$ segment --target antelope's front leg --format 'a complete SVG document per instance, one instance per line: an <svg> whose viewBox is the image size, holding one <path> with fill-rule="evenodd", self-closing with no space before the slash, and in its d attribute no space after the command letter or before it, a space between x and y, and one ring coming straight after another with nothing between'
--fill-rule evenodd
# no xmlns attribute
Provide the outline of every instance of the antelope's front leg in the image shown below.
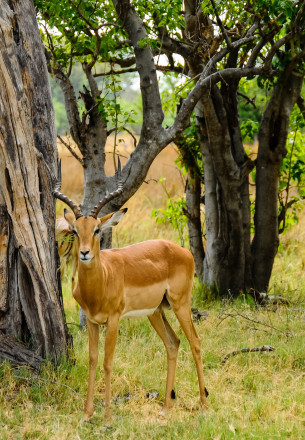
<svg viewBox="0 0 305 440"><path fill-rule="evenodd" d="M109 316L107 323L107 329L105 343L105 350L104 365L105 379L105 408L106 406L105 415L105 421L110 420L111 416L111 410L110 406L111 402L111 375L113 363L113 358L118 334L119 314Z"/></svg>
<svg viewBox="0 0 305 440"><path fill-rule="evenodd" d="M92 415L94 411L93 401L94 393L94 385L96 374L96 370L98 359L98 349L99 329L99 325L91 322L87 318L87 323L89 339L89 378L88 385L87 396L84 408L84 413L83 417L84 421L88 421Z"/></svg>

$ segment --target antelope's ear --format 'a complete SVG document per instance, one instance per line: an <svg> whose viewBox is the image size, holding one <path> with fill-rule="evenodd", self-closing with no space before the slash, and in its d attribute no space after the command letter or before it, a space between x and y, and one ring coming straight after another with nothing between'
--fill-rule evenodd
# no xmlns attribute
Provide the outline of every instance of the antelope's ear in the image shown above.
<svg viewBox="0 0 305 440"><path fill-rule="evenodd" d="M114 226L118 224L127 211L127 208L125 208L113 213L111 213L99 219L100 221L101 230L105 230L106 229Z"/></svg>
<svg viewBox="0 0 305 440"><path fill-rule="evenodd" d="M75 216L71 212L66 209L64 209L64 216L67 221L71 227L71 230L73 226L73 222L75 221Z"/></svg>

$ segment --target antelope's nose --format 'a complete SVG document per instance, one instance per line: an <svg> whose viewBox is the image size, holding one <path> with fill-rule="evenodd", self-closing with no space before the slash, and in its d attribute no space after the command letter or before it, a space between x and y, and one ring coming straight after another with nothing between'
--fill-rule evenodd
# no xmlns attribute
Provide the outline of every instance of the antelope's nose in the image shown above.
<svg viewBox="0 0 305 440"><path fill-rule="evenodd" d="M89 254L89 250L87 251L80 251L81 257L83 258L87 258L85 257Z"/></svg>

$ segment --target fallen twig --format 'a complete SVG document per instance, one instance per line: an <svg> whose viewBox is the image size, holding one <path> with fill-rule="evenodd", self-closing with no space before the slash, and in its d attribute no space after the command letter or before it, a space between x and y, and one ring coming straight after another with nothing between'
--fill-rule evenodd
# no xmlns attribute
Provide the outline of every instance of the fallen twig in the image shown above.
<svg viewBox="0 0 305 440"><path fill-rule="evenodd" d="M275 348L268 345L264 345L260 347L246 348L244 348L237 350L231 352L225 355L222 360L222 364L224 364L228 359L229 358L235 356L240 353L260 352L264 352L269 351L267 352L274 351L275 351Z"/></svg>
<svg viewBox="0 0 305 440"><path fill-rule="evenodd" d="M251 318L243 314L236 310L237 309L232 308L234 312L235 313L223 313L219 315L219 319L221 319L221 320L217 325L217 327L226 319L229 317L236 318L236 317L240 317L246 320L255 324L261 325L271 329L279 332L283 334L287 337L291 336L292 332L289 330L284 331L270 324L257 320Z"/></svg>

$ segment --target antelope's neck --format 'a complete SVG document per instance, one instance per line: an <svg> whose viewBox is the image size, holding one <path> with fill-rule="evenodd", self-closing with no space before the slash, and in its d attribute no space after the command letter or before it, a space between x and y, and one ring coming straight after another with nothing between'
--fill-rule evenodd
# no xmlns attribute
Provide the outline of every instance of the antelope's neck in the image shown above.
<svg viewBox="0 0 305 440"><path fill-rule="evenodd" d="M95 254L94 258L89 263L85 263L81 261L79 261L78 277L79 281L79 285L82 295L90 294L95 291L102 291L103 281L105 277L104 273L105 271L101 262L99 254Z"/></svg>

